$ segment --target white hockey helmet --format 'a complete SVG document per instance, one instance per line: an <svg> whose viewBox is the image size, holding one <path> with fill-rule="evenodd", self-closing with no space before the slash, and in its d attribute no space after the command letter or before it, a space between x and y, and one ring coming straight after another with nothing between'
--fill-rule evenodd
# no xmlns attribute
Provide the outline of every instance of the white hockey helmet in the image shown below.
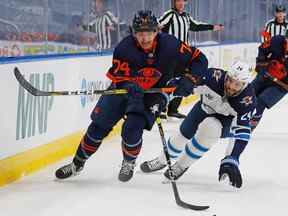
<svg viewBox="0 0 288 216"><path fill-rule="evenodd" d="M234 61L228 70L227 73L228 76L234 79L244 83L247 84L250 82L251 82L252 78L251 70L248 64L239 60L235 60L237 61Z"/></svg>

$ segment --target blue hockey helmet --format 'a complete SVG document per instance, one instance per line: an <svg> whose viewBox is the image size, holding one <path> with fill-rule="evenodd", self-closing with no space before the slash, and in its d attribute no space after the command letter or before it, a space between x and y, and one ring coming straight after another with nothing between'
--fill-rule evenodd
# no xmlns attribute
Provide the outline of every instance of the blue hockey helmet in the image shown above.
<svg viewBox="0 0 288 216"><path fill-rule="evenodd" d="M134 32L153 31L157 31L158 29L158 22L156 17L151 10L139 10L135 15L133 21L132 28Z"/></svg>

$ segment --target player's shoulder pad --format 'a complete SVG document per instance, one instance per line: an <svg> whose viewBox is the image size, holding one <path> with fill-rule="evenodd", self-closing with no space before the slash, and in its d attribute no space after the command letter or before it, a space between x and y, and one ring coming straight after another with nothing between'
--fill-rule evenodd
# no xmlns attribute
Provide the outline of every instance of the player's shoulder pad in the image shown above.
<svg viewBox="0 0 288 216"><path fill-rule="evenodd" d="M162 33L159 33L157 37L158 37L158 42L161 44L169 46L169 45L174 46L179 46L180 42L177 38L172 35L168 34L164 32L160 32Z"/></svg>
<svg viewBox="0 0 288 216"><path fill-rule="evenodd" d="M239 95L235 97L235 100L233 100L233 107L237 113L243 113L247 112L252 111L256 108L257 100L254 90L254 89L251 84L248 84L248 85Z"/></svg>
<svg viewBox="0 0 288 216"><path fill-rule="evenodd" d="M135 48L135 39L133 35L130 35L126 37L121 40L115 48L114 50L114 54L119 54L119 53L123 54L128 53L130 53L126 51L129 50L131 50L134 46Z"/></svg>
<svg viewBox="0 0 288 216"><path fill-rule="evenodd" d="M176 50L180 45L181 44L180 40L179 40L175 37L172 35L162 32L157 35L158 41L158 42L160 45L160 46L165 48L172 49Z"/></svg>

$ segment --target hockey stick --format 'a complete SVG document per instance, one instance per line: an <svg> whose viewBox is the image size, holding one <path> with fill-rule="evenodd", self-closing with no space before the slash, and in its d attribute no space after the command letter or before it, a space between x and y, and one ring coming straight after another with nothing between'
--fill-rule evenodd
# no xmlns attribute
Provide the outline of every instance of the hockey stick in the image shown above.
<svg viewBox="0 0 288 216"><path fill-rule="evenodd" d="M277 84L281 87L287 91L288 91L288 84L278 79L270 74L267 70L267 68L270 62L261 62L256 64L256 69L258 65L261 69L263 67L265 68L264 77L266 77ZM259 72L259 70L256 70L256 72Z"/></svg>
<svg viewBox="0 0 288 216"><path fill-rule="evenodd" d="M14 69L14 74L17 80L23 88L27 90L28 92L34 96L53 96L82 95L92 95L99 94L103 95L120 94L126 94L128 90L124 89L120 89L104 90L86 90L66 91L43 91L39 89L36 88L28 82L20 72L18 68L16 66ZM173 88L152 88L148 90L145 90L144 93L171 93L175 90L174 86Z"/></svg>
<svg viewBox="0 0 288 216"><path fill-rule="evenodd" d="M265 77L266 75L269 79L277 84L287 91L288 91L288 84L287 84L284 82L274 77L267 72L266 74L265 72Z"/></svg>
<svg viewBox="0 0 288 216"><path fill-rule="evenodd" d="M205 210L209 208L209 206L200 206L189 204L181 200L175 180L172 180L171 182L175 199L176 202L178 206L189 209L198 211ZM169 175L171 176L171 179L174 179L172 172L170 156L169 155L167 145L164 134L164 131L162 126L160 117L158 116L157 115L156 121L159 131L161 138L166 159L168 166Z"/></svg>

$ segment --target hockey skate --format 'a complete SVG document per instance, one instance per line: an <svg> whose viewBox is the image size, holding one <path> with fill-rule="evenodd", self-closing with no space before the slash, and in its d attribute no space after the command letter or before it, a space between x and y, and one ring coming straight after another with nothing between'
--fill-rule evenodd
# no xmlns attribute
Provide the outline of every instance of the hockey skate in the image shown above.
<svg viewBox="0 0 288 216"><path fill-rule="evenodd" d="M159 159L158 157L152 160L143 162L140 166L140 169L145 173L149 173L157 171L162 169L167 166L165 165L167 164L162 163Z"/></svg>
<svg viewBox="0 0 288 216"><path fill-rule="evenodd" d="M129 181L133 176L135 165L135 161L128 161L124 160L123 159L122 164L118 177L118 178L120 181L125 182Z"/></svg>
<svg viewBox="0 0 288 216"><path fill-rule="evenodd" d="M62 167L57 170L56 169L55 175L57 179L64 179L74 176L78 175L83 169L84 165L82 166L78 165L80 166L75 165L72 161L72 163L66 165Z"/></svg>
<svg viewBox="0 0 288 216"><path fill-rule="evenodd" d="M171 166L171 174L169 169L167 169L164 173L164 175L167 179L172 180L176 180L180 178L188 169L190 167L183 167L178 163L177 162L175 163Z"/></svg>

